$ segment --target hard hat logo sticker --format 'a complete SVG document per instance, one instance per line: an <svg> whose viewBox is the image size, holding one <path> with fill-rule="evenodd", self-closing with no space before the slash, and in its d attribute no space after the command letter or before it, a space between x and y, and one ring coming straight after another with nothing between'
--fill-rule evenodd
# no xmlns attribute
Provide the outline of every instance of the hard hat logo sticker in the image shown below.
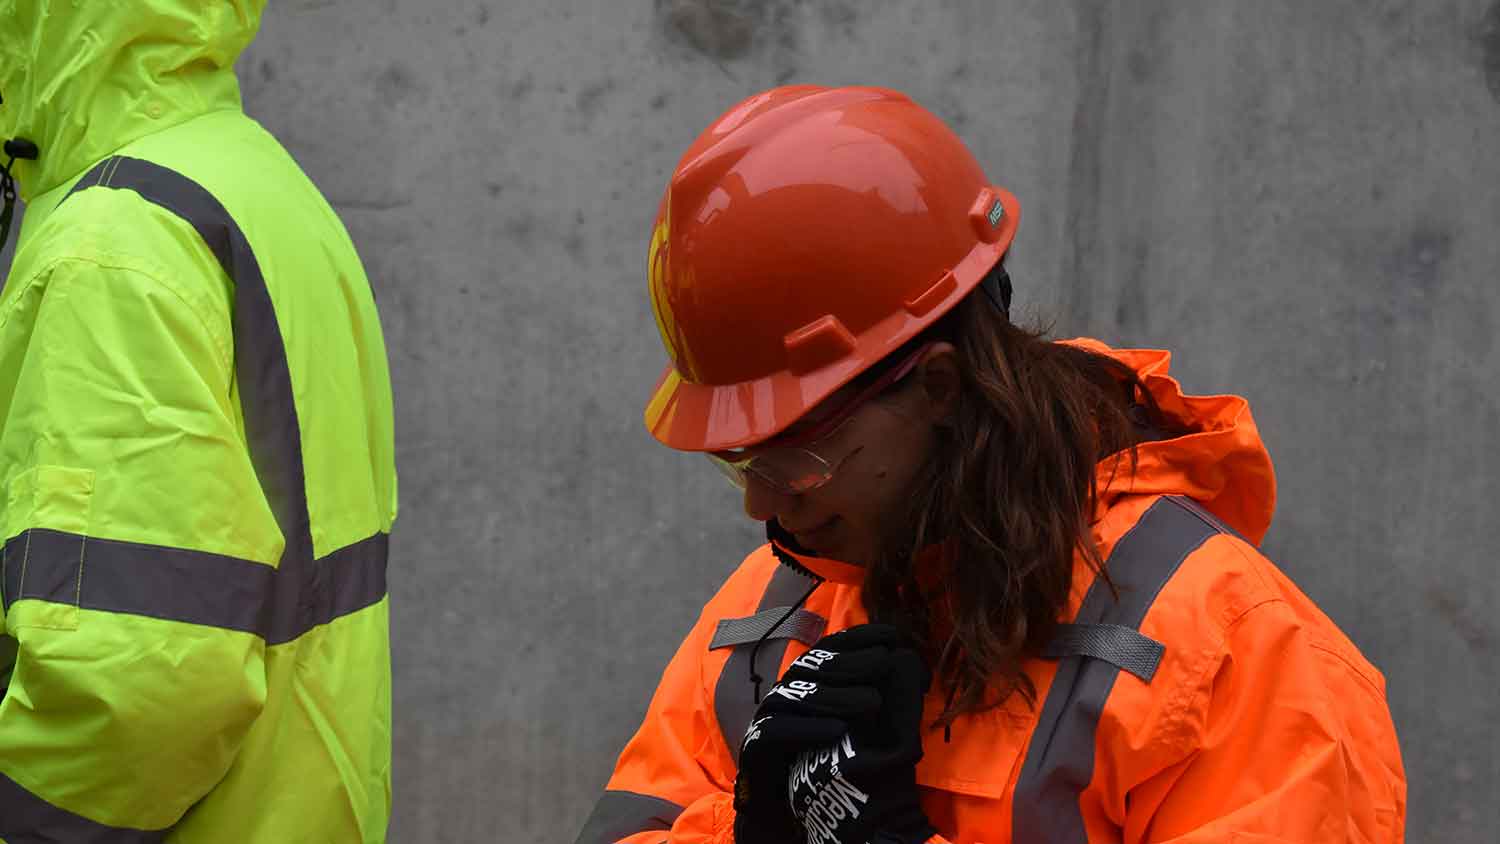
<svg viewBox="0 0 1500 844"><path fill-rule="evenodd" d="M988 220L991 226L998 226L1000 221L1004 216L1004 208L1002 202L997 199L988 214Z"/></svg>

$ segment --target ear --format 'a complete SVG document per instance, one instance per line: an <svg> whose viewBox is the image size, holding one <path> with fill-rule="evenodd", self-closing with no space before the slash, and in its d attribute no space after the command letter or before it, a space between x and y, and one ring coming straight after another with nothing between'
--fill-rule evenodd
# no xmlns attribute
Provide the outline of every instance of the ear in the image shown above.
<svg viewBox="0 0 1500 844"><path fill-rule="evenodd" d="M935 342L918 363L918 377L924 401L923 413L933 425L945 425L956 409L961 389L961 376L955 347L949 342Z"/></svg>

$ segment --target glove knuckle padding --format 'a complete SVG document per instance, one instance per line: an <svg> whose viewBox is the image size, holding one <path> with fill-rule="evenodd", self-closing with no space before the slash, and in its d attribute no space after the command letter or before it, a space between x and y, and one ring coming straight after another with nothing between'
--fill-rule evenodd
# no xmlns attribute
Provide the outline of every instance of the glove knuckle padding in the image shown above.
<svg viewBox="0 0 1500 844"><path fill-rule="evenodd" d="M837 652L882 646L887 647L909 647L913 644L910 635L893 625L874 623L868 623L848 628L822 637L812 648Z"/></svg>
<svg viewBox="0 0 1500 844"><path fill-rule="evenodd" d="M808 680L827 685L877 685L881 677L888 669L892 651L884 646L853 650L834 651L815 647L794 660L782 677L783 682L791 680Z"/></svg>
<svg viewBox="0 0 1500 844"><path fill-rule="evenodd" d="M882 708L882 698L879 690L871 686L845 686L821 684L809 681L794 680L776 684L762 702L757 714L776 715L781 713L823 716L841 719L847 724L867 721L873 724Z"/></svg>

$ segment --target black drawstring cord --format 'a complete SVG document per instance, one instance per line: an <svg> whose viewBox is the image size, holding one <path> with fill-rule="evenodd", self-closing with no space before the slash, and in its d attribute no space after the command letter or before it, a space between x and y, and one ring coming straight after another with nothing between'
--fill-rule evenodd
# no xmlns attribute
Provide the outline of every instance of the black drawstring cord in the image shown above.
<svg viewBox="0 0 1500 844"><path fill-rule="evenodd" d="M816 579L813 584L794 605L790 607L784 615L759 638L752 649L750 659L750 678L754 686L754 702L758 705L762 699L760 693L761 685L764 679L759 673L756 668L758 653L771 634L790 618L811 596L824 581Z"/></svg>
<svg viewBox="0 0 1500 844"><path fill-rule="evenodd" d="M767 540L778 562L814 582L810 589L770 628L758 639L751 652L750 665L750 678L754 687L754 702L758 705L761 699L760 688L764 679L756 669L758 654L762 646L769 636L807 601L815 590L825 582L820 576L803 566L782 545L802 551L790 534L780 527L776 519L771 519L766 522Z"/></svg>
<svg viewBox="0 0 1500 844"><path fill-rule="evenodd" d="M950 690L945 703L945 713L952 705L957 693L957 682L955 682ZM944 724L944 740L945 744L951 743L952 721L950 720Z"/></svg>
<svg viewBox="0 0 1500 844"><path fill-rule="evenodd" d="M0 200L3 200L3 207L0 207L0 250L7 242L17 196L15 181L12 171L16 159L35 160L39 154L38 145L28 140L16 138L5 141L3 146L4 154L9 157L9 162L0 168Z"/></svg>

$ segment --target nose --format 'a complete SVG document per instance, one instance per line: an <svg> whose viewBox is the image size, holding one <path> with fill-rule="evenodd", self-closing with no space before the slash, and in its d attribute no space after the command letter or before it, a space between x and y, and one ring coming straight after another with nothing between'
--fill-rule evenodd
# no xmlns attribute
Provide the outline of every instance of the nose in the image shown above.
<svg viewBox="0 0 1500 844"><path fill-rule="evenodd" d="M752 473L746 479L744 491L744 508L747 516L757 521L765 522L785 514L795 508L799 497L793 494L780 492L771 487Z"/></svg>

